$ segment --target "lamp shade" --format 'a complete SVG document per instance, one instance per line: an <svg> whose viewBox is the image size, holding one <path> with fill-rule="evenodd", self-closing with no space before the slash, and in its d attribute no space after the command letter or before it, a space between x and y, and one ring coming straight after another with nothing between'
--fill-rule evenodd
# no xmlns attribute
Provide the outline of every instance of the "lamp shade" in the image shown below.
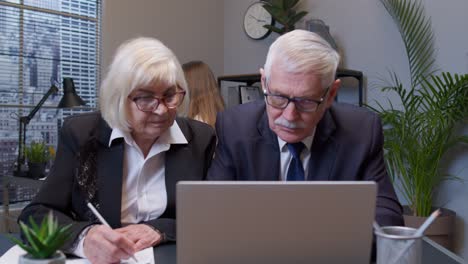
<svg viewBox="0 0 468 264"><path fill-rule="evenodd" d="M72 78L63 78L63 88L64 94L57 107L60 108L67 108L86 105L86 102L79 97L76 93L74 83Z"/></svg>

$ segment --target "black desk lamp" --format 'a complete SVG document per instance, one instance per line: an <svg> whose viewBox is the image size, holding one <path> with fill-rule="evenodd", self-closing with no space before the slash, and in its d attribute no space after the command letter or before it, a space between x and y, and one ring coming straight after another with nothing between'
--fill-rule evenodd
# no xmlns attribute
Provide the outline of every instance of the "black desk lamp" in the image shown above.
<svg viewBox="0 0 468 264"><path fill-rule="evenodd" d="M17 165L15 173L16 176L21 176L22 172L21 167L25 162L25 158L24 151L26 139L26 127L32 119L37 112L42 106L49 96L58 92L60 90L53 84L49 89L44 95L39 102L31 111L27 116L21 116L19 119L19 145L17 161ZM72 78L63 78L63 84L64 94L57 107L60 108L68 108L87 104L76 94L74 83Z"/></svg>

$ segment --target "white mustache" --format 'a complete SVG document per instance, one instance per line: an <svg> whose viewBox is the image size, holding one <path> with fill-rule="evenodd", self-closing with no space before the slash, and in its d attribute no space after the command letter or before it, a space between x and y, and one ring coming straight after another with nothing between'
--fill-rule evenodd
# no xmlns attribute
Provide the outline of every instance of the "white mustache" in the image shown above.
<svg viewBox="0 0 468 264"><path fill-rule="evenodd" d="M303 122L291 122L285 119L281 116L275 120L274 123L275 125L279 125L287 128L294 129L301 128L305 128L305 123Z"/></svg>

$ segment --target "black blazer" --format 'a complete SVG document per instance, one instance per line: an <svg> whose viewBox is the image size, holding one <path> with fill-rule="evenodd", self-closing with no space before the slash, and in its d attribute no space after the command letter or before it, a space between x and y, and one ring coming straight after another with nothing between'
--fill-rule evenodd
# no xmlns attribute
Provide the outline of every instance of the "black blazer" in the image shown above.
<svg viewBox="0 0 468 264"><path fill-rule="evenodd" d="M60 133L58 147L54 165L42 188L34 199L21 213L18 220L28 223L27 219L31 216L38 222L52 209L60 224L72 224L72 239L63 248L69 248L71 244L85 227L98 221L86 206L87 201L91 201L113 228L120 227L122 178L124 145L122 140L114 140L109 148L109 140L112 130L101 117L100 113L94 112L70 117L66 119ZM167 208L160 218L144 222L156 228L165 234L168 241L175 241L175 217L175 187L177 182L181 180L204 180L211 162L216 142L215 134L211 127L198 121L177 117L176 121L187 140L188 144L173 144L165 154L165 177L167 193Z"/></svg>
<svg viewBox="0 0 468 264"><path fill-rule="evenodd" d="M317 126L311 149L311 155L307 180L326 181L354 181L365 180L377 182L378 186L376 219L380 225L403 225L402 209L386 171L383 154L383 138L381 122L378 116L366 109L344 104L334 104L325 114ZM280 158L280 153L277 136L269 127L264 101L255 102L234 107L218 115L216 126L216 131L218 138L218 144L213 162L207 176L208 180L241 180L272 181L279 180Z"/></svg>

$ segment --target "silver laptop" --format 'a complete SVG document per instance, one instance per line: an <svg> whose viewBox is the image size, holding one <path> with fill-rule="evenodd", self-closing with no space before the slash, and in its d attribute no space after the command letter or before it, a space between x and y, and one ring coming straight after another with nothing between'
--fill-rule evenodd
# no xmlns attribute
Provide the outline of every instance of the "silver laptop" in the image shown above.
<svg viewBox="0 0 468 264"><path fill-rule="evenodd" d="M177 264L235 264L318 263L369 263L372 239L372 222L374 218L377 185L373 182L251 182L179 182L177 186Z"/></svg>

